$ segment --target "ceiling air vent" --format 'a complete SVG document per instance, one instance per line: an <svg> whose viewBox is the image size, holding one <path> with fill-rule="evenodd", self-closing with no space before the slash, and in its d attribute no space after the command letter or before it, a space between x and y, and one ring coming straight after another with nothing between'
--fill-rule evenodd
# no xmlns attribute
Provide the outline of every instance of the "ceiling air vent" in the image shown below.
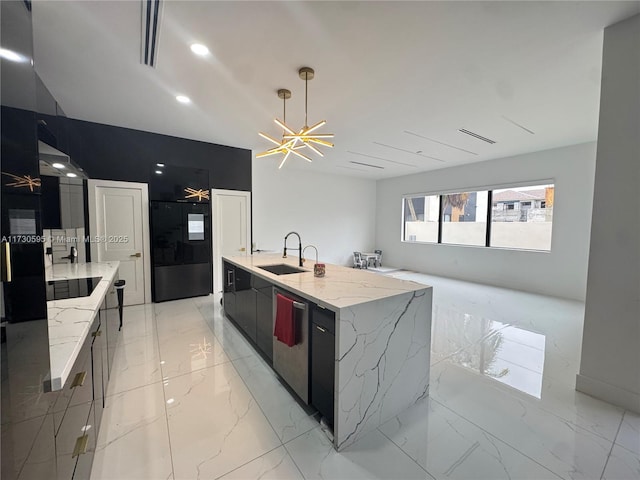
<svg viewBox="0 0 640 480"><path fill-rule="evenodd" d="M142 0L142 31L141 54L141 62L154 68L157 60L157 52L159 41L160 23L163 4L162 0Z"/></svg>
<svg viewBox="0 0 640 480"><path fill-rule="evenodd" d="M371 168L384 169L384 167L379 166L371 164L355 161L350 161L350 163L358 165L366 166Z"/></svg>
<svg viewBox="0 0 640 480"><path fill-rule="evenodd" d="M465 129L459 129L458 131L462 133L466 134L478 139L486 142L490 144L495 144L496 142L490 139Z"/></svg>

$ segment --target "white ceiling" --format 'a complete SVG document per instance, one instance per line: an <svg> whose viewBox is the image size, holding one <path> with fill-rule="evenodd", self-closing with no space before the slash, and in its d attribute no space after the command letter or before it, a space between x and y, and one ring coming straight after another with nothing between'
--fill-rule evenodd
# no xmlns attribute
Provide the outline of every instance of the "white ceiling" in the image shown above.
<svg viewBox="0 0 640 480"><path fill-rule="evenodd" d="M250 149L257 153L271 146L257 134L259 130L276 137L281 133L272 118L282 118L282 102L275 90L288 87L294 95L287 103L287 123L300 129L304 119L304 83L296 74L301 65L315 68L316 78L309 82L309 125L326 118L328 124L318 132L335 134L335 147L310 164L294 157L286 167L379 179L596 140L597 133L603 28L640 11L640 2L591 1L577 2L278 2L164 1L156 69L141 64L141 3L137 1L34 1L33 16L36 69L69 117ZM188 49L192 42L206 43L212 54L203 60ZM497 141L492 145L458 132L461 127ZM177 94L189 95L193 104L183 106L174 99ZM370 163L384 169L365 167L351 162ZM277 158L259 159L277 166Z"/></svg>

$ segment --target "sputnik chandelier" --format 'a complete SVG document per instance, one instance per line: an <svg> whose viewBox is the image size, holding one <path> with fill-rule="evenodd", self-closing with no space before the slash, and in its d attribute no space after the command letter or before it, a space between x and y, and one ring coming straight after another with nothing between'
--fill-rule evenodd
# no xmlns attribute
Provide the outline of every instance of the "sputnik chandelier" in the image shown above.
<svg viewBox="0 0 640 480"><path fill-rule="evenodd" d="M282 140L279 142L268 135L260 132L259 135L275 144L275 147L256 155L256 158L259 158L280 153L285 154L280 164L279 169L283 166L290 154L292 153L310 162L313 161L309 157L299 152L299 149L308 148L318 155L323 156L325 155L313 144L331 147L335 145L325 139L334 138L334 134L311 133L326 124L325 119L319 122L310 127L308 125L308 81L314 79L314 70L309 67L302 67L299 71L299 77L305 81L305 119L304 126L297 132L291 128L286 123L286 109L283 104L283 121L282 122L275 118L275 123L283 129L283 133ZM283 99L283 103L291 96L291 91L281 88L278 92L278 96Z"/></svg>
<svg viewBox="0 0 640 480"><path fill-rule="evenodd" d="M259 135L269 141L275 144L277 146L256 155L256 158L260 158L280 153L285 154L279 166L281 169L291 153L293 153L309 162L313 161L309 157L297 151L298 150L304 148L305 145L297 145L298 141L297 139L284 140L284 133L292 131L286 124L286 100L291 97L291 92L286 89L279 89L277 93L279 98L283 99L283 119L282 123L278 118L274 119L275 123L284 129L282 141L279 141L264 133L259 132Z"/></svg>

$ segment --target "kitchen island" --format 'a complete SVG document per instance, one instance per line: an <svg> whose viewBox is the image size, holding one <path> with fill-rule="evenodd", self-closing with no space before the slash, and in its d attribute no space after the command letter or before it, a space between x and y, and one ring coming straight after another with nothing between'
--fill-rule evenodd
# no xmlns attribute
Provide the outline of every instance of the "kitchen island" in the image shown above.
<svg viewBox="0 0 640 480"><path fill-rule="evenodd" d="M325 277L314 277L312 263L307 263L303 272L281 275L269 272L259 267L283 263L293 267L298 265L298 258L283 258L278 255L244 256L223 257L223 261L273 286L272 291L283 290L335 314L335 341L332 367L335 372L333 394L333 424L334 446L339 450L351 444L362 436L403 411L428 393L429 382L432 288L415 282L399 280L369 272L326 263ZM229 274L227 281L234 276Z"/></svg>

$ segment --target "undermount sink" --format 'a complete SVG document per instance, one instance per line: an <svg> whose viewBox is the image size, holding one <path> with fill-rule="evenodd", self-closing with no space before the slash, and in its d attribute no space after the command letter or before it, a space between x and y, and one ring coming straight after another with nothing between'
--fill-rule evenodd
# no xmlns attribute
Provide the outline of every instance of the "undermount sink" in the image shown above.
<svg viewBox="0 0 640 480"><path fill-rule="evenodd" d="M258 267L272 273L278 275L283 275L297 273L302 273L307 272L306 270L291 266L287 264L276 264L272 265L268 265L260 266Z"/></svg>

